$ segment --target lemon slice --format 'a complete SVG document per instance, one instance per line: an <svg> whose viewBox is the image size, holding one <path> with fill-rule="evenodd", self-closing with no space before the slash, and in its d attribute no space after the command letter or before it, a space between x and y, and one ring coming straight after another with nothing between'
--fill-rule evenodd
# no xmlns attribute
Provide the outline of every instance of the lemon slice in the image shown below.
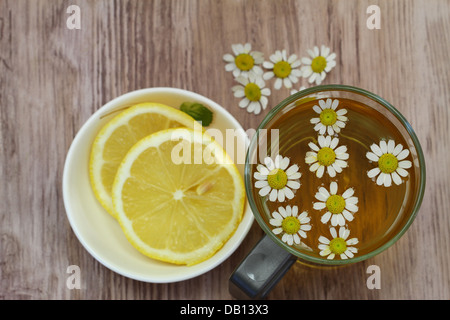
<svg viewBox="0 0 450 320"><path fill-rule="evenodd" d="M94 140L90 157L90 180L96 197L104 208L113 216L116 217L112 204L111 191L116 172L121 162L126 154L135 143L144 137L158 131L170 128L183 127L194 128L194 119L185 113L171 107L162 104L154 103L141 103L129 108L116 116L102 128Z"/></svg>
<svg viewBox="0 0 450 320"><path fill-rule="evenodd" d="M242 178L235 165L220 145L207 134L189 129L170 129L155 133L139 141L128 153L119 167L113 186L113 204L118 216L118 220L129 242L144 255L159 260L179 264L193 265L205 260L214 255L234 233L242 217L244 207L245 189Z"/></svg>

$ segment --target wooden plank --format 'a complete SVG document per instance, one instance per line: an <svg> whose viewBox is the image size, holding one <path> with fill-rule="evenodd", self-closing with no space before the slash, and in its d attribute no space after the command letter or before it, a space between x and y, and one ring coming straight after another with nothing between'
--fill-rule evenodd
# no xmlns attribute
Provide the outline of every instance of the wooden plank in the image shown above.
<svg viewBox="0 0 450 320"><path fill-rule="evenodd" d="M250 42L255 50L263 51L267 60L274 51L284 49L303 58L314 45L328 45L337 55L337 65L325 80L325 84L338 83L358 86L381 95L399 109L413 126L422 144L427 161L427 189L421 210L411 228L399 242L383 253L365 262L338 269L314 269L295 265L269 295L269 299L450 299L449 255L448 251L450 216L450 137L448 126L450 119L449 70L450 35L449 2L445 0L358 1L354 0L216 1L196 0L148 1L78 1L82 19L81 30L69 30L66 26L68 2L64 1L36 0L1 0L0 5L0 169L0 284L0 299L229 299L227 277L262 235L261 229L255 224L239 249L219 267L197 278L174 284L149 284L127 279L102 266L81 245L70 228L63 205L61 181L65 155L76 132L94 111L113 98L135 89L158 86L173 86L198 92L220 103L237 118L245 129L256 128L269 110L257 116L249 114L238 106L239 100L232 95L233 76L224 69L223 54L231 52L231 44ZM70 290L66 287L67 267L74 264L82 270L81 290ZM381 10L381 30L370 30L366 27L367 7L377 3ZM366 285L369 265L379 265L381 272L381 290L369 290ZM273 81L267 81L272 90L268 110L288 95L289 89L273 90ZM294 88L309 85L304 78Z"/></svg>

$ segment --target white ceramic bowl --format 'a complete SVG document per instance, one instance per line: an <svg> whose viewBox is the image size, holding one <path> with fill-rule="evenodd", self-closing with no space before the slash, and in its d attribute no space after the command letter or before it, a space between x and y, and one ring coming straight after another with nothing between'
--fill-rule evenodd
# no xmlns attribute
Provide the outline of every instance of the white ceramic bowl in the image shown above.
<svg viewBox="0 0 450 320"><path fill-rule="evenodd" d="M78 239L89 253L106 267L124 276L145 282L164 283L180 281L195 277L209 271L219 265L231 255L241 243L247 234L254 220L253 215L247 202L242 221L234 234L220 250L211 258L201 263L190 267L161 262L147 257L136 250L126 239L117 221L104 210L95 197L90 184L88 167L91 145L100 128L116 114L115 110L119 110L125 106L143 102L157 102L178 108L184 101L198 102L210 108L214 114L214 120L208 128L219 129L225 138L226 129L233 129L237 136L236 140L242 145L248 146L248 138L238 121L221 106L207 98L195 93L184 90L172 88L149 88L127 93L109 102L92 115L79 131L73 141L66 158L63 176L63 195L66 212L71 226ZM244 176L244 160L232 156L233 150L229 150L225 147L226 143L222 143L235 161L242 176Z"/></svg>

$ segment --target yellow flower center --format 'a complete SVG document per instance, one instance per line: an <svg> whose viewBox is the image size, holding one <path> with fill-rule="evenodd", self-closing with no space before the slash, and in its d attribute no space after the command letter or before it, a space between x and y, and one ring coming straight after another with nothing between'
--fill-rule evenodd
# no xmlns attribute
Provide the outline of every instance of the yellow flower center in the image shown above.
<svg viewBox="0 0 450 320"><path fill-rule="evenodd" d="M336 112L332 109L324 109L320 114L320 120L323 125L328 126L335 124L337 120L337 116Z"/></svg>
<svg viewBox="0 0 450 320"><path fill-rule="evenodd" d="M235 59L235 63L238 68L243 71L247 71L253 68L254 64L254 60L252 56L248 54L239 54Z"/></svg>
<svg viewBox="0 0 450 320"><path fill-rule="evenodd" d="M273 71L277 78L285 78L289 76L291 72L291 67L289 63L285 61L278 61L274 66L274 67Z"/></svg>
<svg viewBox="0 0 450 320"><path fill-rule="evenodd" d="M327 199L326 204L326 206L329 211L334 214L337 214L342 213L345 207L345 201L343 197L339 195L332 195Z"/></svg>
<svg viewBox="0 0 450 320"><path fill-rule="evenodd" d="M317 73L321 73L326 68L327 64L325 57L319 56L312 60L311 67L313 71Z"/></svg>
<svg viewBox="0 0 450 320"><path fill-rule="evenodd" d="M330 148L329 147L325 147L321 149L320 149L317 155L317 159L319 163L320 164L324 166L328 166L334 163L336 156L335 152Z"/></svg>
<svg viewBox="0 0 450 320"><path fill-rule="evenodd" d="M269 173L268 178L268 183L271 188L276 189L280 189L284 188L287 182L287 175L282 169L276 168Z"/></svg>
<svg viewBox="0 0 450 320"><path fill-rule="evenodd" d="M291 216L284 218L282 222L282 228L285 233L289 234L293 234L297 233L300 229L301 224L300 223L298 219L298 218Z"/></svg>
<svg viewBox="0 0 450 320"><path fill-rule="evenodd" d="M337 237L330 241L329 247L331 252L339 255L343 253L347 250L347 245L344 239Z"/></svg>
<svg viewBox="0 0 450 320"><path fill-rule="evenodd" d="M249 83L245 86L244 93L245 91L245 96L251 101L259 101L261 97L261 89L254 83Z"/></svg>
<svg viewBox="0 0 450 320"><path fill-rule="evenodd" d="M378 163L379 169L384 173L388 174L393 172L397 169L398 165L398 160L393 154L387 153L388 154L384 154L379 158Z"/></svg>

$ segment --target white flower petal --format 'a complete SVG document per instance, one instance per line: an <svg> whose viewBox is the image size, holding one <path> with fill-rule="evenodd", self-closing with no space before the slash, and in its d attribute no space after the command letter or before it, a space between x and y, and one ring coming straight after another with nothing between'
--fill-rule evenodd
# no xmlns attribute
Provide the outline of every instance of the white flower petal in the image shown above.
<svg viewBox="0 0 450 320"><path fill-rule="evenodd" d="M255 187L257 188L261 188L265 187L269 185L267 181L268 180L259 180L255 182Z"/></svg>
<svg viewBox="0 0 450 320"><path fill-rule="evenodd" d="M331 107L331 109L335 110L339 104L339 100L338 99L334 99L336 100L333 100Z"/></svg>
<svg viewBox="0 0 450 320"><path fill-rule="evenodd" d="M339 139L337 138L333 138L331 141L330 145L329 147L334 150L336 154L338 153L342 153L346 151L347 149L347 147L345 146L341 146L336 149L335 149L339 142Z"/></svg>
<svg viewBox="0 0 450 320"><path fill-rule="evenodd" d="M330 228L330 232L333 238L333 239L337 237L337 232L335 228Z"/></svg>
<svg viewBox="0 0 450 320"><path fill-rule="evenodd" d="M325 208L326 207L326 203L322 202L316 202L313 204L313 208L316 210L320 210Z"/></svg>
<svg viewBox="0 0 450 320"><path fill-rule="evenodd" d="M264 165L260 164L257 167L258 172L262 175L266 175L266 177L269 173L268 167L267 169Z"/></svg>
<svg viewBox="0 0 450 320"><path fill-rule="evenodd" d="M336 162L334 163L342 168L346 168L347 166L347 162L339 159L337 159L334 161Z"/></svg>
<svg viewBox="0 0 450 320"><path fill-rule="evenodd" d="M386 154L387 152L387 144L385 140L381 140L379 145L381 150L383 154Z"/></svg>
<svg viewBox="0 0 450 320"><path fill-rule="evenodd" d="M295 173L299 170L299 167L295 164L291 166L285 171L285 172L288 177Z"/></svg>
<svg viewBox="0 0 450 320"><path fill-rule="evenodd" d="M329 196L330 198L330 192L329 194L328 190L323 187L320 187L319 190L319 192L323 195L328 199Z"/></svg>
<svg viewBox="0 0 450 320"><path fill-rule="evenodd" d="M277 190L275 189L274 189L270 192L269 199L272 203L273 202L277 200L278 194Z"/></svg>
<svg viewBox="0 0 450 320"><path fill-rule="evenodd" d="M242 99L239 103L239 107L242 108L248 108L246 107L250 104L250 100L246 98Z"/></svg>
<svg viewBox="0 0 450 320"><path fill-rule="evenodd" d="M279 90L282 86L282 80L281 78L277 78L274 84L274 88L277 90Z"/></svg>
<svg viewBox="0 0 450 320"><path fill-rule="evenodd" d="M286 197L286 198L290 199L290 200L294 198L294 194L290 188L284 187L286 188L281 189L283 190Z"/></svg>
<svg viewBox="0 0 450 320"><path fill-rule="evenodd" d="M320 165L316 172L316 176L319 178L321 178L323 175L325 167L321 165Z"/></svg>
<svg viewBox="0 0 450 320"><path fill-rule="evenodd" d="M279 227L282 225L282 220L278 219L270 219L269 222L272 226Z"/></svg>
<svg viewBox="0 0 450 320"><path fill-rule="evenodd" d="M354 194L354 189L352 188L348 188L342 195L342 196L344 199L348 199L350 197Z"/></svg>
<svg viewBox="0 0 450 320"><path fill-rule="evenodd" d="M325 202L327 201L328 197L327 197L323 194L319 192L318 191L315 195L315 198L320 201Z"/></svg>
<svg viewBox="0 0 450 320"><path fill-rule="evenodd" d="M286 189L284 188L280 190L278 190L278 196L277 198L279 202L284 202L285 198L285 193L284 189Z"/></svg>
<svg viewBox="0 0 450 320"><path fill-rule="evenodd" d="M396 156L403 150L403 146L400 144L398 144L394 149L392 153L395 157Z"/></svg>
<svg viewBox="0 0 450 320"><path fill-rule="evenodd" d="M396 156L399 161L405 159L409 154L409 150L407 149L405 149L402 151Z"/></svg>
<svg viewBox="0 0 450 320"><path fill-rule="evenodd" d="M350 197L346 199L345 200L346 204L347 203L356 205L358 202L358 198L356 197Z"/></svg>
<svg viewBox="0 0 450 320"><path fill-rule="evenodd" d="M337 222L339 226L344 226L345 224L345 220L342 214L336 214L337 218Z"/></svg>
<svg viewBox="0 0 450 320"><path fill-rule="evenodd" d="M288 157L284 157L280 162L279 168L283 170L284 172L289 165L290 161L290 159Z"/></svg>
<svg viewBox="0 0 450 320"><path fill-rule="evenodd" d="M317 162L315 163L314 163L310 166L309 170L312 172L315 172L321 165Z"/></svg>
<svg viewBox="0 0 450 320"><path fill-rule="evenodd" d="M319 106L315 105L314 104L313 109L316 113L321 114L322 110ZM319 102L320 103L322 100L319 101Z"/></svg>
<svg viewBox="0 0 450 320"><path fill-rule="evenodd" d="M317 146L317 145L312 142L311 142L307 144L309 145L308 146L313 150L317 152L321 149Z"/></svg>
<svg viewBox="0 0 450 320"><path fill-rule="evenodd" d="M275 234L279 234L284 230L281 228L275 228L277 229L274 229L271 231Z"/></svg>
<svg viewBox="0 0 450 320"><path fill-rule="evenodd" d="M330 177L335 177L336 175L336 171L333 166L329 165L331 166L327 166L327 172Z"/></svg>
<svg viewBox="0 0 450 320"><path fill-rule="evenodd" d="M385 174L384 177L384 186L386 187L390 187L391 185L392 179L390 174Z"/></svg>
<svg viewBox="0 0 450 320"><path fill-rule="evenodd" d="M396 171L401 177L405 177L408 176L408 172L402 168L400 167L399 166L396 170Z"/></svg>
<svg viewBox="0 0 450 320"><path fill-rule="evenodd" d="M259 190L259 195L263 197L267 195L271 191L271 187L270 186L266 186Z"/></svg>
<svg viewBox="0 0 450 320"><path fill-rule="evenodd" d="M381 171L377 166L376 168L374 168L367 172L368 177L371 178L372 178L378 175Z"/></svg>
<svg viewBox="0 0 450 320"><path fill-rule="evenodd" d="M287 186L292 189L299 189L300 187L300 183L296 181L292 181L290 179L287 183Z"/></svg>
<svg viewBox="0 0 450 320"><path fill-rule="evenodd" d="M379 186L383 185L384 181L384 177L386 174L382 172L381 172L378 177L376 181L377 185L381 185Z"/></svg>
<svg viewBox="0 0 450 320"><path fill-rule="evenodd" d="M355 204L349 203L348 204L346 200L346 203L345 208L350 211L354 213L358 211L358 207Z"/></svg>
<svg viewBox="0 0 450 320"><path fill-rule="evenodd" d="M330 183L330 194L332 195L336 195L338 187L337 183L334 181Z"/></svg>
<svg viewBox="0 0 450 320"><path fill-rule="evenodd" d="M370 147L373 153L379 157L381 157L383 153L379 146L375 144L372 144Z"/></svg>
<svg viewBox="0 0 450 320"><path fill-rule="evenodd" d="M352 221L354 217L353 216L348 210L343 210L342 215L343 213L344 218L348 221Z"/></svg>
<svg viewBox="0 0 450 320"><path fill-rule="evenodd" d="M395 147L395 143L394 140L389 140L387 144L387 152L392 154L392 151L393 153Z"/></svg>
<svg viewBox="0 0 450 320"><path fill-rule="evenodd" d="M338 224L338 214L333 214L331 218L331 225L333 226L337 226Z"/></svg>
<svg viewBox="0 0 450 320"><path fill-rule="evenodd" d="M286 218L288 216L285 208L280 206L278 209L278 211L283 218Z"/></svg>
<svg viewBox="0 0 450 320"><path fill-rule="evenodd" d="M232 71L236 69L236 65L233 63L235 62L227 64L225 66L225 70L228 72Z"/></svg>
<svg viewBox="0 0 450 320"><path fill-rule="evenodd" d="M330 213L332 212L327 211L323 216L322 214L321 221L322 223L326 224L330 219L332 214Z"/></svg>
<svg viewBox="0 0 450 320"><path fill-rule="evenodd" d="M271 171L275 169L275 165L273 161L270 157L266 157L264 160L264 162L268 170Z"/></svg>
<svg viewBox="0 0 450 320"><path fill-rule="evenodd" d="M397 173L398 172L394 172L390 175L392 175L392 179L396 185L400 185L402 183L402 179L400 177Z"/></svg>
<svg viewBox="0 0 450 320"><path fill-rule="evenodd" d="M313 118L311 119L310 120L311 125L312 124L316 124L320 122L320 118Z"/></svg>
<svg viewBox="0 0 450 320"><path fill-rule="evenodd" d="M299 179L301 177L301 173L299 172L298 172L288 175L288 179L293 180Z"/></svg>
<svg viewBox="0 0 450 320"><path fill-rule="evenodd" d="M284 219L283 217L279 212L275 211L272 213L272 217L275 219L282 221Z"/></svg>
<svg viewBox="0 0 450 320"><path fill-rule="evenodd" d="M378 162L379 158L376 154L371 152L367 152L366 155L367 158L372 161L377 162Z"/></svg>
<svg viewBox="0 0 450 320"><path fill-rule="evenodd" d="M319 242L326 245L330 243L330 242L326 237L322 236L320 236L318 240L319 240Z"/></svg>
<svg viewBox="0 0 450 320"><path fill-rule="evenodd" d="M412 167L412 162L408 160L406 160L398 162L398 167L400 168L407 169Z"/></svg>

